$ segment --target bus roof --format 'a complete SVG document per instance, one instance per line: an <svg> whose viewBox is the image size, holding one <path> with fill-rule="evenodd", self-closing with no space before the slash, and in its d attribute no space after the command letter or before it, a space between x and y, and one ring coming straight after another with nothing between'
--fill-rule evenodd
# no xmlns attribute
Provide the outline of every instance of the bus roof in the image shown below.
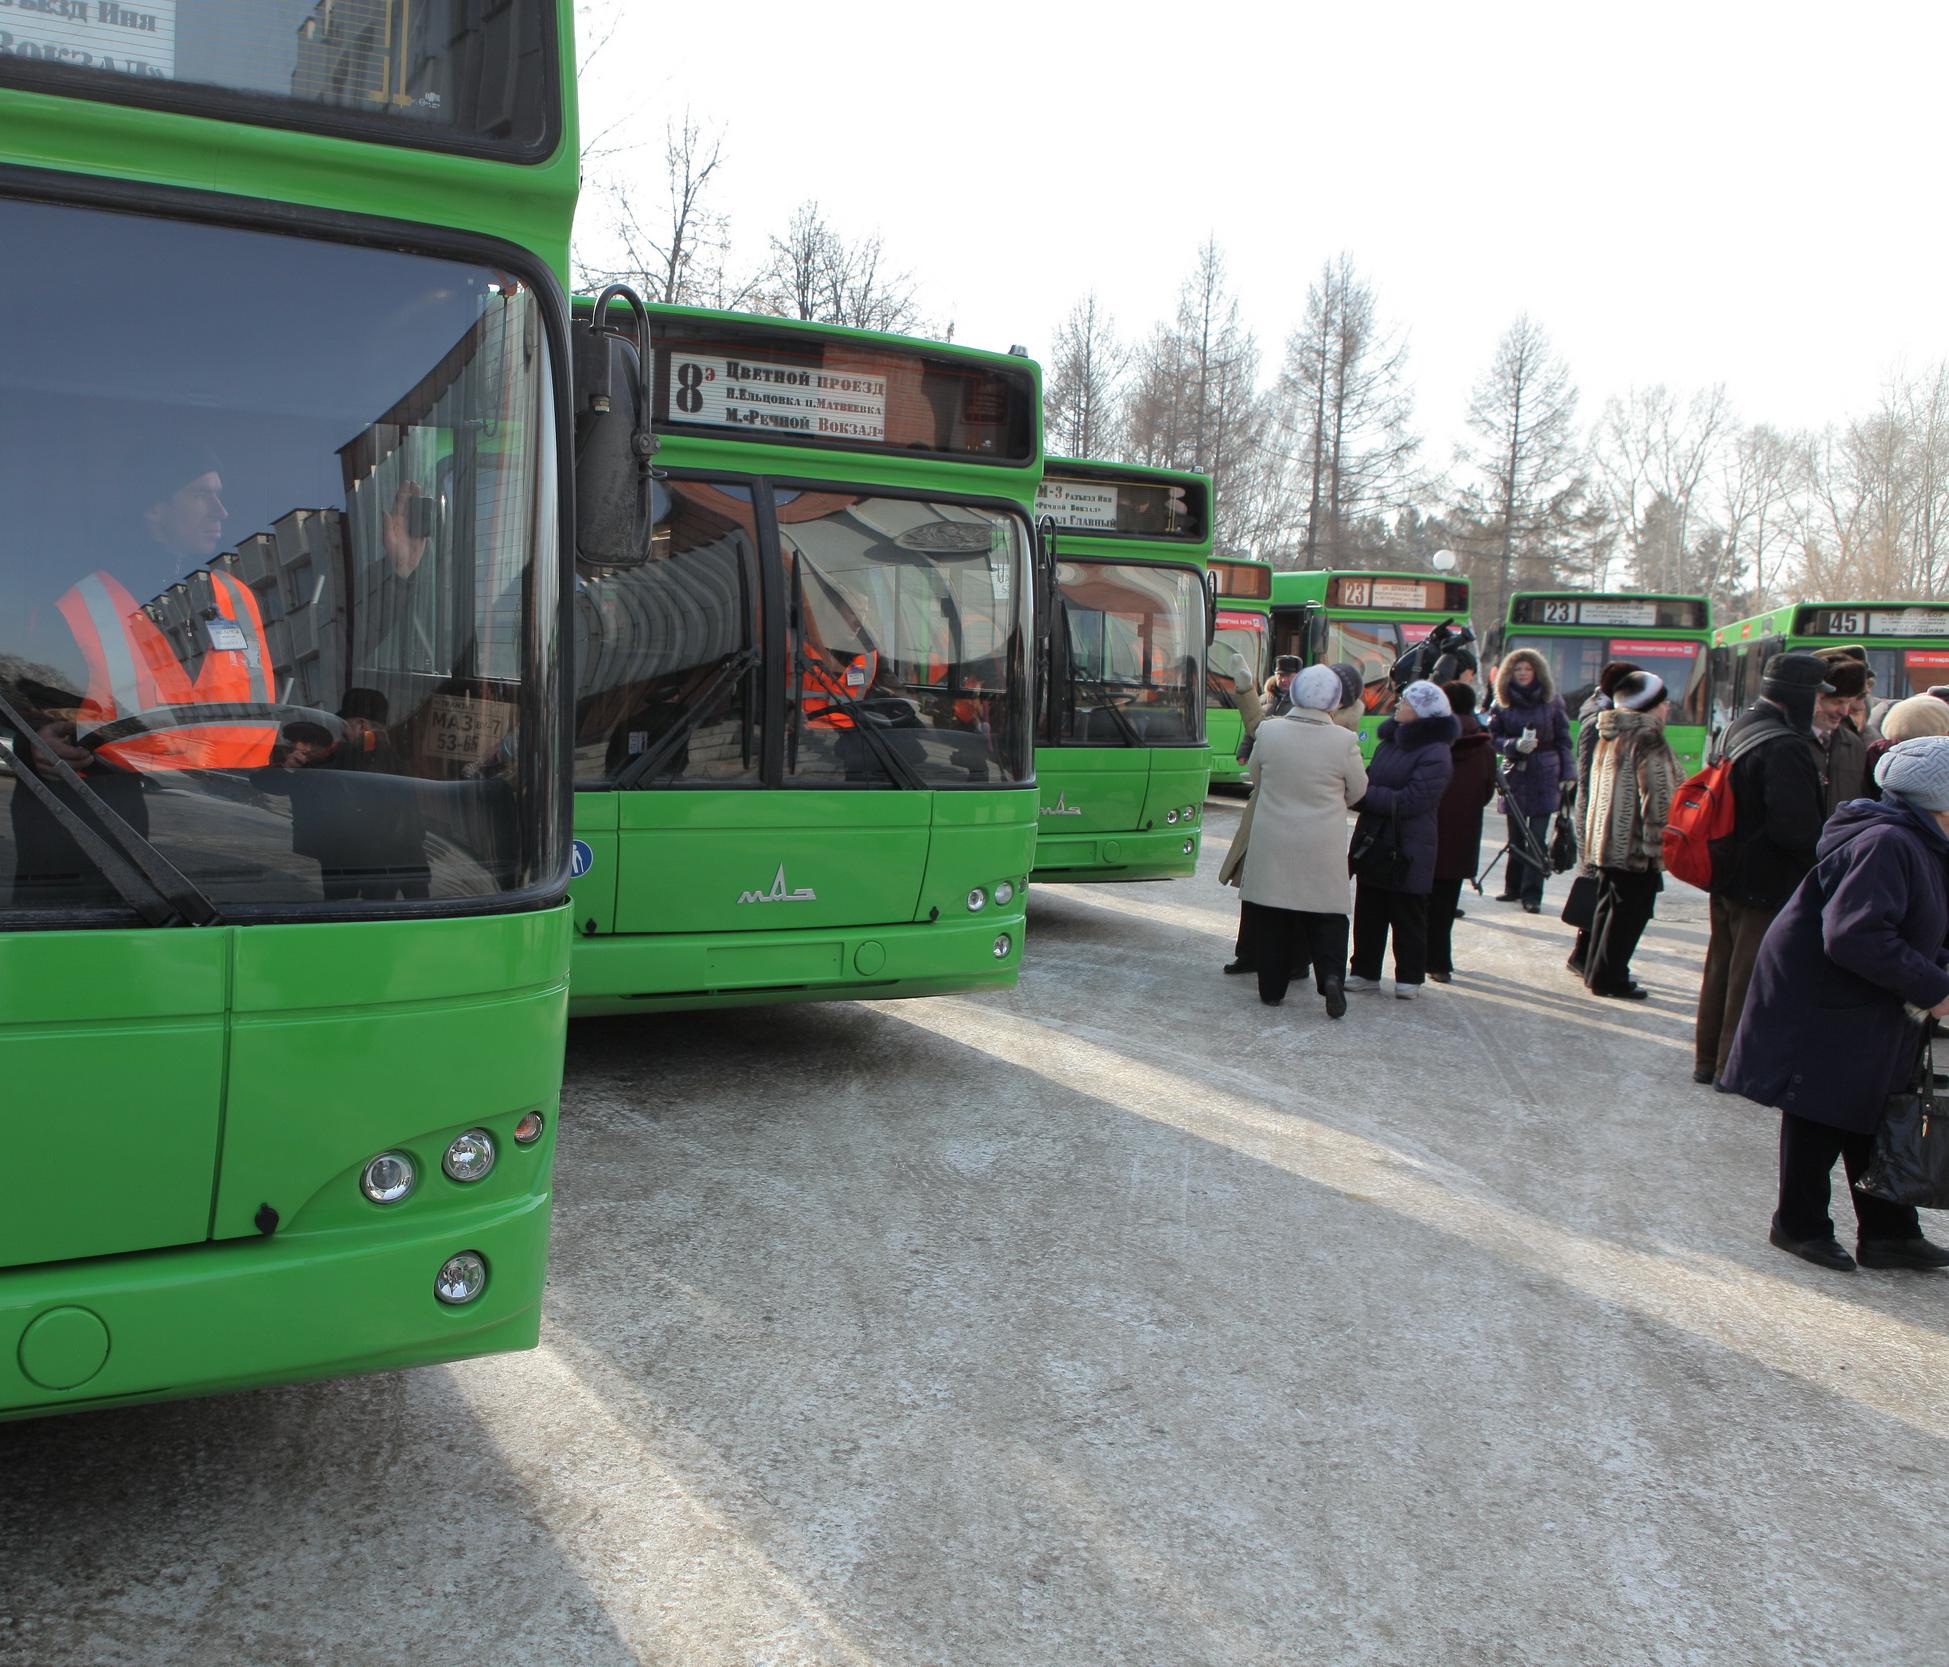
<svg viewBox="0 0 1949 1667"><path fill-rule="evenodd" d="M1823 639L1838 642L1865 642L1870 639L1913 639L1930 642L1949 635L1949 599L1887 599L1851 601L1821 601L1790 603L1740 621L1730 622L1714 633L1714 644L1722 647L1774 636L1793 639Z"/></svg>

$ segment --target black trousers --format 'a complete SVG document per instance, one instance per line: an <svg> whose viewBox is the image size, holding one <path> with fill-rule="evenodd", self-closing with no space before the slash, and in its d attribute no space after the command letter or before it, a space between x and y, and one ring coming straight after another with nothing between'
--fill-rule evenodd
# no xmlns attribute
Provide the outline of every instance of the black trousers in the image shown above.
<svg viewBox="0 0 1949 1667"><path fill-rule="evenodd" d="M1323 994L1327 980L1345 977L1348 934L1348 916L1301 911L1243 902L1244 931L1248 932L1256 953L1256 968L1260 997L1269 1003L1284 999L1297 967L1312 966L1317 987Z"/></svg>
<svg viewBox="0 0 1949 1667"><path fill-rule="evenodd" d="M1869 1161L1873 1143L1872 1133L1851 1133L1785 1112L1781 1114L1779 1203L1774 1223L1787 1238L1798 1240L1832 1237L1834 1229L1829 1213L1831 1172L1837 1156L1844 1161L1860 1239L1908 1239L1921 1235L1917 1210L1857 1190L1853 1185Z"/></svg>
<svg viewBox="0 0 1949 1667"><path fill-rule="evenodd" d="M1662 877L1654 870L1638 871L1604 868L1598 870L1597 893L1585 960L1585 983L1594 992L1619 993L1630 985L1630 959L1653 915Z"/></svg>
<svg viewBox="0 0 1949 1667"><path fill-rule="evenodd" d="M1509 841L1508 855L1506 859L1504 892L1540 906L1544 891L1545 871L1528 858L1522 831L1525 824L1534 836L1537 847L1547 853L1550 833L1550 812L1528 815L1512 808L1505 815Z"/></svg>
<svg viewBox="0 0 1949 1667"><path fill-rule="evenodd" d="M1352 974L1366 979L1380 978L1383 955L1391 930L1395 976L1398 984L1419 985L1426 981L1429 896L1384 889L1357 880L1352 921Z"/></svg>
<svg viewBox="0 0 1949 1667"><path fill-rule="evenodd" d="M1252 906L1241 899L1239 926L1235 937L1234 960L1242 964L1245 969L1255 970L1259 964L1259 954ZM1291 977L1303 976L1309 965L1309 949L1306 934L1296 934L1291 945L1292 960L1288 969ZM1344 945L1341 954L1344 960Z"/></svg>
<svg viewBox="0 0 1949 1667"><path fill-rule="evenodd" d="M1426 971L1453 974L1452 939L1453 925L1465 881L1461 877L1451 880L1436 878L1428 900L1426 934Z"/></svg>

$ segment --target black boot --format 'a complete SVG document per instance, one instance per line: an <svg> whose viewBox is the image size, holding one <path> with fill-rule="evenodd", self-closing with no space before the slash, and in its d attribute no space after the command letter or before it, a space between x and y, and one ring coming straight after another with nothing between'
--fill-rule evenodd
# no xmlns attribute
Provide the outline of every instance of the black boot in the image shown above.
<svg viewBox="0 0 1949 1667"><path fill-rule="evenodd" d="M1343 1017L1347 1009L1347 1005L1343 981L1340 977L1334 976L1322 980L1321 991L1328 1017L1335 1020Z"/></svg>

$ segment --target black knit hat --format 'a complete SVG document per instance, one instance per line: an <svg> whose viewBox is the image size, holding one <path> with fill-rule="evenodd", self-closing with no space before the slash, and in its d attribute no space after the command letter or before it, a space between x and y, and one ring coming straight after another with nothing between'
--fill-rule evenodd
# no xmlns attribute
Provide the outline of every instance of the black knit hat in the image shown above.
<svg viewBox="0 0 1949 1667"><path fill-rule="evenodd" d="M1475 712L1477 705L1477 694L1473 686L1459 679L1442 685L1454 712L1457 716Z"/></svg>

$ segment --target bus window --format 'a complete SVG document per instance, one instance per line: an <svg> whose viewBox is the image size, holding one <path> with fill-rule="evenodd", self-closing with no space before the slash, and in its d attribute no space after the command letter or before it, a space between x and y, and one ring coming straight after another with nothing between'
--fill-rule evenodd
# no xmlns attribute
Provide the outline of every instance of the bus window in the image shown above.
<svg viewBox="0 0 1949 1667"><path fill-rule="evenodd" d="M1264 615L1221 609L1217 616L1217 630L1208 652L1207 708L1235 708L1237 704L1231 669L1235 655L1243 660L1255 685L1263 682L1269 667L1267 621Z"/></svg>
<svg viewBox="0 0 1949 1667"><path fill-rule="evenodd" d="M672 483L653 538L651 560L636 568L579 572L575 605L575 663L577 674L576 777L585 783L720 783L756 780L761 758L760 681L753 650L758 638L757 542L749 487L700 483Z"/></svg>
<svg viewBox="0 0 1949 1667"><path fill-rule="evenodd" d="M1518 633L1510 636L1507 649L1527 649L1542 655L1549 664L1567 711L1574 716L1589 698L1604 664L1623 659L1658 674L1666 683L1673 705L1670 722L1689 725L1706 723L1707 651L1704 642L1681 639L1529 635Z"/></svg>
<svg viewBox="0 0 1949 1667"><path fill-rule="evenodd" d="M1347 662L1359 668L1363 683L1363 707L1368 714L1385 715L1393 711L1398 695L1390 681L1391 670L1407 643L1426 636L1426 628L1417 624L1404 626L1392 621L1361 619L1336 619L1329 622L1323 659L1327 663Z"/></svg>
<svg viewBox="0 0 1949 1667"><path fill-rule="evenodd" d="M1056 740L1136 745L1203 741L1202 702L1198 698L1204 643L1204 598L1198 574L1193 569L1161 564L1066 561L1057 565L1068 639L1069 688L1050 692L1059 708Z"/></svg>

